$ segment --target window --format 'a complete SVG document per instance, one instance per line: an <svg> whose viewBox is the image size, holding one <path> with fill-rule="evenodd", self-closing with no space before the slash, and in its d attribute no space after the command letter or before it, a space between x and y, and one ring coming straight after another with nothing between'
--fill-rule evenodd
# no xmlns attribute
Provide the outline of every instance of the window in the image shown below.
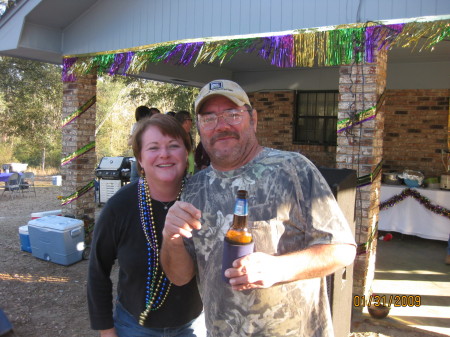
<svg viewBox="0 0 450 337"><path fill-rule="evenodd" d="M294 143L298 144L323 145L336 145L337 141L337 124L338 102L338 91L318 91L314 92L304 91L298 91L296 94L296 111L294 117Z"/></svg>

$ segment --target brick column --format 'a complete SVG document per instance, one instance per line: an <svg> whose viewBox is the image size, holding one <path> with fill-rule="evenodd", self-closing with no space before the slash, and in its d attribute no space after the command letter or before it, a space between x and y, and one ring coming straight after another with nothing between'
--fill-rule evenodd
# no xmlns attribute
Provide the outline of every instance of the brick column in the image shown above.
<svg viewBox="0 0 450 337"><path fill-rule="evenodd" d="M72 154L95 141L96 113L96 105L94 104L77 118L62 128L62 157L66 158ZM90 183L95 178L94 171L96 164L96 158L95 147L61 167L62 181L62 193L64 198L73 195L74 192L80 191ZM92 97L96 95L96 75L88 75L83 77L79 77L75 82L67 82L63 84L63 119L71 115L86 104ZM92 187L90 190L62 207L64 215L69 215L85 221L85 226L93 222L95 215L95 203L94 190Z"/></svg>
<svg viewBox="0 0 450 337"><path fill-rule="evenodd" d="M381 180L380 174L372 183L358 188L356 193L355 236L358 247L358 253L354 266L354 278L353 291L354 295L368 295L371 291L371 286L374 276L376 249L376 233L379 209L379 199ZM341 66L339 84L339 104L338 121L344 120L359 113L377 105L385 89L386 81L386 74L387 56L385 51L380 51L376 56L373 63L347 66ZM358 124L344 132L338 134L337 145L337 167L356 170L358 178L372 174L382 159L384 116L384 105L381 105L375 118Z"/></svg>

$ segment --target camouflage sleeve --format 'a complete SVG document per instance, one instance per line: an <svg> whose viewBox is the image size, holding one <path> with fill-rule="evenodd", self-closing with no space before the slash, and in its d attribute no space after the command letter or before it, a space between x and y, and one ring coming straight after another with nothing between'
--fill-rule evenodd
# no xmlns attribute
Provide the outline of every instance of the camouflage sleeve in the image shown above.
<svg viewBox="0 0 450 337"><path fill-rule="evenodd" d="M308 246L319 244L327 244L342 243L355 244L354 238L349 225L342 212L328 184L317 168L307 159L301 156L295 159L292 163L297 174L294 177L294 185L296 185L297 208L301 210L303 221L306 221L305 232L305 239ZM299 216L295 206L292 211L292 220L297 221Z"/></svg>

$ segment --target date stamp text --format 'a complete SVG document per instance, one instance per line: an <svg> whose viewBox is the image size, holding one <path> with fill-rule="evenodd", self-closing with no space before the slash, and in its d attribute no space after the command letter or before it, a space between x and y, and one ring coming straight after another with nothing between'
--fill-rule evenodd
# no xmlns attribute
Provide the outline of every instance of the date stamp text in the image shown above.
<svg viewBox="0 0 450 337"><path fill-rule="evenodd" d="M369 296L359 295L355 295L353 298L353 306L358 307L373 306L402 307L421 307L421 295L377 295L373 294Z"/></svg>

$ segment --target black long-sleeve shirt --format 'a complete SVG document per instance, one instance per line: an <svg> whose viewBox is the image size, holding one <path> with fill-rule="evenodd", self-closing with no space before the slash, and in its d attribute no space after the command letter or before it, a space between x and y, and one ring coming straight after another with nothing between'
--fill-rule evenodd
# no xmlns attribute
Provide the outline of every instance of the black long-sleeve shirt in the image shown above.
<svg viewBox="0 0 450 337"><path fill-rule="evenodd" d="M138 203L138 186L137 181L123 187L113 196L109 199L95 224L89 263L88 285L87 289L90 320L92 329L97 330L113 328L113 287L110 276L113 265L117 259L119 265L119 277L117 289L119 302L138 320L140 315L145 309L145 300L147 275L148 269L147 262L148 256L145 235L141 224ZM179 287L172 284L170 291L163 305L158 310L150 312L145 321L145 326L154 328L175 327L185 324L199 316L202 310L202 304L196 284L195 277L187 285ZM152 205L155 218L159 247L161 247L162 235L162 230L167 212L160 202L153 201Z"/></svg>

